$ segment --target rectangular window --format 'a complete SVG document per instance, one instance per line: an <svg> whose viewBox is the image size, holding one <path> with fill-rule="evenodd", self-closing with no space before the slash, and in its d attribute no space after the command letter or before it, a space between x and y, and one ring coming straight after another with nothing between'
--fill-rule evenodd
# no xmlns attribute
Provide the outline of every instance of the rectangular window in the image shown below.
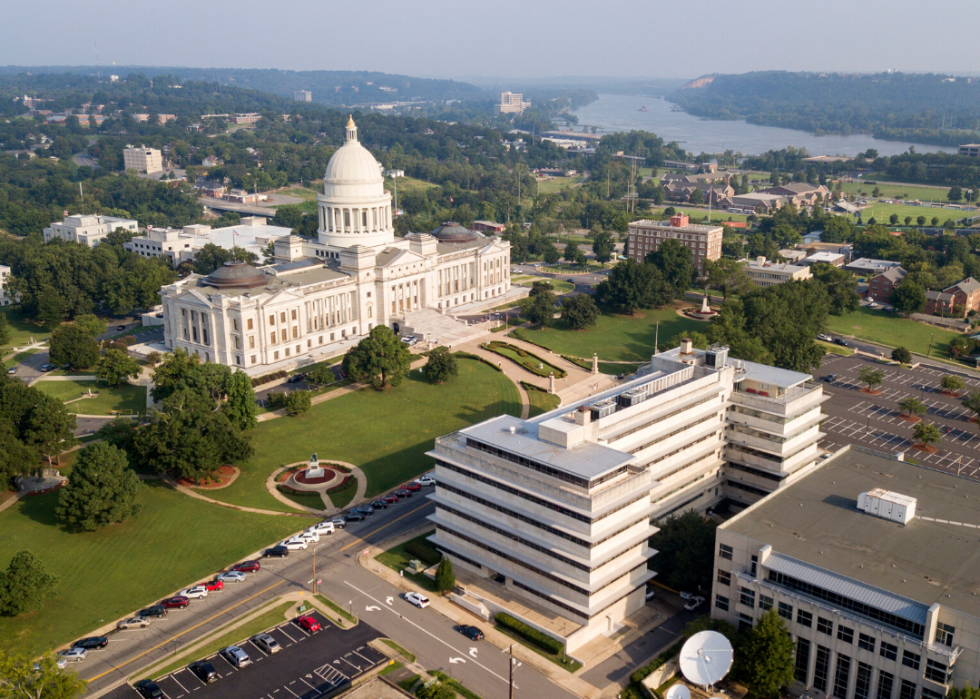
<svg viewBox="0 0 980 699"><path fill-rule="evenodd" d="M233 319L233 328L235 331L239 330L239 324L237 319Z"/></svg>
<svg viewBox="0 0 980 699"><path fill-rule="evenodd" d="M875 649L876 641L874 637L861 633L860 632L858 642L859 648L874 653Z"/></svg>
<svg viewBox="0 0 980 699"><path fill-rule="evenodd" d="M813 619L812 614L801 609L797 609L797 623L802 625L808 628L812 627L812 621Z"/></svg>
<svg viewBox="0 0 980 699"><path fill-rule="evenodd" d="M900 695L899 699L915 699L916 693L916 684L907 680L901 680Z"/></svg>
<svg viewBox="0 0 980 699"><path fill-rule="evenodd" d="M931 659L927 659L927 665L924 674L926 678L941 684L946 684L948 671L947 666Z"/></svg>
<svg viewBox="0 0 980 699"><path fill-rule="evenodd" d="M274 330L270 335L272 345L276 343L276 334Z"/></svg>
<svg viewBox="0 0 980 699"><path fill-rule="evenodd" d="M897 660L897 655L898 647L882 640L879 651L879 654L889 660L893 661Z"/></svg>
<svg viewBox="0 0 980 699"><path fill-rule="evenodd" d="M832 635L833 631L833 621L818 617L817 628L818 632L823 633L828 635Z"/></svg>
<svg viewBox="0 0 980 699"><path fill-rule="evenodd" d="M236 363L237 365L241 365L241 356L237 355L236 356Z"/></svg>
<svg viewBox="0 0 980 699"><path fill-rule="evenodd" d="M937 624L936 639L936 643L949 647L953 647L953 637L955 632L955 628L940 622Z"/></svg>
<svg viewBox="0 0 980 699"><path fill-rule="evenodd" d="M285 312L281 312L280 315L280 321L281 323L285 323L286 321L286 314Z"/></svg>
<svg viewBox="0 0 980 699"><path fill-rule="evenodd" d="M919 670L920 666L921 656L904 649L903 653L902 664L915 670Z"/></svg>
<svg viewBox="0 0 980 699"><path fill-rule="evenodd" d="M930 689L923 687L921 691L921 695L922 699L943 699L945 695Z"/></svg>
<svg viewBox="0 0 980 699"><path fill-rule="evenodd" d="M753 590L746 588L740 588L740 603L753 609L755 605L755 593Z"/></svg>
<svg viewBox="0 0 980 699"><path fill-rule="evenodd" d="M280 352L276 351L274 353L274 360L278 360L279 358L279 353Z"/></svg>
<svg viewBox="0 0 980 699"><path fill-rule="evenodd" d="M852 644L854 635L853 629L843 626L838 626L837 639L847 643Z"/></svg>
<svg viewBox="0 0 980 699"><path fill-rule="evenodd" d="M249 349L254 349L255 347L255 337L253 336L249 336L248 339L249 345Z"/></svg>
<svg viewBox="0 0 980 699"><path fill-rule="evenodd" d="M891 699L893 690L894 678L892 674L884 671L879 670L878 677L878 685L876 695L876 699Z"/></svg>
<svg viewBox="0 0 980 699"><path fill-rule="evenodd" d="M275 316L274 314L270 314L269 319L269 324L271 325L275 325Z"/></svg>
<svg viewBox="0 0 980 699"><path fill-rule="evenodd" d="M292 329L292 335L293 339L299 338L298 337L298 329L295 325Z"/></svg>
<svg viewBox="0 0 980 699"><path fill-rule="evenodd" d="M716 599L715 604L716 608L727 612L729 609L729 599L721 595L716 595Z"/></svg>
<svg viewBox="0 0 980 699"><path fill-rule="evenodd" d="M292 309L291 312L291 319L295 321L296 319L297 321L297 311L296 309Z"/></svg>
<svg viewBox="0 0 980 699"><path fill-rule="evenodd" d="M772 608L774 602L773 598L765 595L760 595L759 600L759 608L764 611L767 611Z"/></svg>
<svg viewBox="0 0 980 699"><path fill-rule="evenodd" d="M749 631L753 628L753 618L750 616L743 613L739 613L738 630L741 633Z"/></svg>
<svg viewBox="0 0 980 699"><path fill-rule="evenodd" d="M849 678L851 661L848 656L838 653L834 682L833 695L839 699L847 699L847 693Z"/></svg>
<svg viewBox="0 0 980 699"><path fill-rule="evenodd" d="M818 644L817 649L813 684L814 688L826 693L829 674L829 670L830 650Z"/></svg>
<svg viewBox="0 0 980 699"><path fill-rule="evenodd" d="M797 641L795 662L794 675L795 679L800 682L806 684L808 673L810 649L810 642L806 639L800 637Z"/></svg>
<svg viewBox="0 0 980 699"><path fill-rule="evenodd" d="M730 586L731 582L731 574L718 568L717 575L717 581L718 583L726 586Z"/></svg>
<svg viewBox="0 0 980 699"><path fill-rule="evenodd" d="M783 618L792 621L793 608L791 605L781 602L779 602L778 607L778 612L779 616Z"/></svg>
<svg viewBox="0 0 980 699"><path fill-rule="evenodd" d="M253 319L249 318L246 322L247 322L247 329L252 331L253 327Z"/></svg>
<svg viewBox="0 0 980 699"><path fill-rule="evenodd" d="M289 357L291 353L290 348L286 347L284 351L285 351L285 356L288 357Z"/></svg>
<svg viewBox="0 0 980 699"><path fill-rule="evenodd" d="M855 699L870 699L870 694L872 674L872 667L862 662L858 662L854 695Z"/></svg>
<svg viewBox="0 0 980 699"><path fill-rule="evenodd" d="M256 362L256 355L251 355L251 359L250 362L251 364L255 364Z"/></svg>
<svg viewBox="0 0 980 699"><path fill-rule="evenodd" d="M719 544L719 555L722 559L731 560L733 559L733 551L732 547L724 544Z"/></svg>
<svg viewBox="0 0 980 699"><path fill-rule="evenodd" d="M287 330L283 328L280 332L281 336L281 340L284 342L288 340Z"/></svg>

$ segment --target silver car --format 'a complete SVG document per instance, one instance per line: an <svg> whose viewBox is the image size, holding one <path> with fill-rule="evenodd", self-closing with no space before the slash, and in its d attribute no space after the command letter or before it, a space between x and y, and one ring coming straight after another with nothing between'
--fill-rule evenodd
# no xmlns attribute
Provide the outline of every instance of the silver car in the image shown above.
<svg viewBox="0 0 980 699"><path fill-rule="evenodd" d="M137 616L132 618L124 619L118 623L117 628L121 629L144 628L150 625L151 621L149 618Z"/></svg>
<svg viewBox="0 0 980 699"><path fill-rule="evenodd" d="M251 661L246 652L237 646L230 646L220 650L220 655L234 667L241 668L251 664Z"/></svg>
<svg viewBox="0 0 980 699"><path fill-rule="evenodd" d="M274 637L268 634L262 633L251 638L252 643L265 652L269 654L273 654L278 652L282 649Z"/></svg>

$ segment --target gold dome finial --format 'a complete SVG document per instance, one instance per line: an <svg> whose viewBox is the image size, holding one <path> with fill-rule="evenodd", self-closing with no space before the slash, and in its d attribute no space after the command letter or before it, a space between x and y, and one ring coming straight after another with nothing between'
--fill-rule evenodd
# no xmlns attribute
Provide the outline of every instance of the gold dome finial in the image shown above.
<svg viewBox="0 0 980 699"><path fill-rule="evenodd" d="M352 117L352 115L349 115L349 120L347 124L347 127L354 127L355 123Z"/></svg>

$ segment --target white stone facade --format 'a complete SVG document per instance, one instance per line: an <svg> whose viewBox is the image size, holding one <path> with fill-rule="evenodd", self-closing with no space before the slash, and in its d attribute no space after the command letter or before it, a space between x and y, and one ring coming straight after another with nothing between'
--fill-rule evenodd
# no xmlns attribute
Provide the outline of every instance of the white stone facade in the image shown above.
<svg viewBox="0 0 980 699"><path fill-rule="evenodd" d="M143 146L138 147L128 146L123 150L124 164L124 170L128 170L132 169L142 173L152 173L162 171L163 167L162 153L160 150Z"/></svg>
<svg viewBox="0 0 980 699"><path fill-rule="evenodd" d="M91 247L95 247L111 232L121 229L134 233L138 231L138 221L109 216L76 214L68 217L62 222L54 222L43 231L44 242L49 242L55 239L59 239L69 242L74 242Z"/></svg>
<svg viewBox="0 0 980 699"><path fill-rule="evenodd" d="M0 306L5 306L13 304L13 299L7 295L6 285L10 274L10 266L0 265Z"/></svg>

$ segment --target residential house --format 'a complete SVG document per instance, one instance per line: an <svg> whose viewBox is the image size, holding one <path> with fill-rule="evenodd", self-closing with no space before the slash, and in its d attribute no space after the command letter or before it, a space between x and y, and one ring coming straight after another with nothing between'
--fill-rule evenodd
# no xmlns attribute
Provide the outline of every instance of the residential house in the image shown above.
<svg viewBox="0 0 980 699"><path fill-rule="evenodd" d="M926 304L924 310L925 313L944 317L953 315L954 307L954 295L945 292L933 290L926 290Z"/></svg>
<svg viewBox="0 0 980 699"><path fill-rule="evenodd" d="M689 202L692 194L698 190L702 192L704 203L710 202L712 206L718 206L720 201L728 199L734 195L735 191L729 184L722 182L718 183L699 181L691 182L679 180L673 180L664 185L665 196L673 201Z"/></svg>
<svg viewBox="0 0 980 699"><path fill-rule="evenodd" d="M973 277L969 277L943 290L945 293L950 294L953 298L953 304L954 308L962 306L964 315L970 311L980 311L980 282Z"/></svg>
<svg viewBox="0 0 980 699"><path fill-rule="evenodd" d="M866 293L867 298L888 301L891 297L892 292L894 288L908 273L900 266L892 267L872 277L868 285L868 289Z"/></svg>

